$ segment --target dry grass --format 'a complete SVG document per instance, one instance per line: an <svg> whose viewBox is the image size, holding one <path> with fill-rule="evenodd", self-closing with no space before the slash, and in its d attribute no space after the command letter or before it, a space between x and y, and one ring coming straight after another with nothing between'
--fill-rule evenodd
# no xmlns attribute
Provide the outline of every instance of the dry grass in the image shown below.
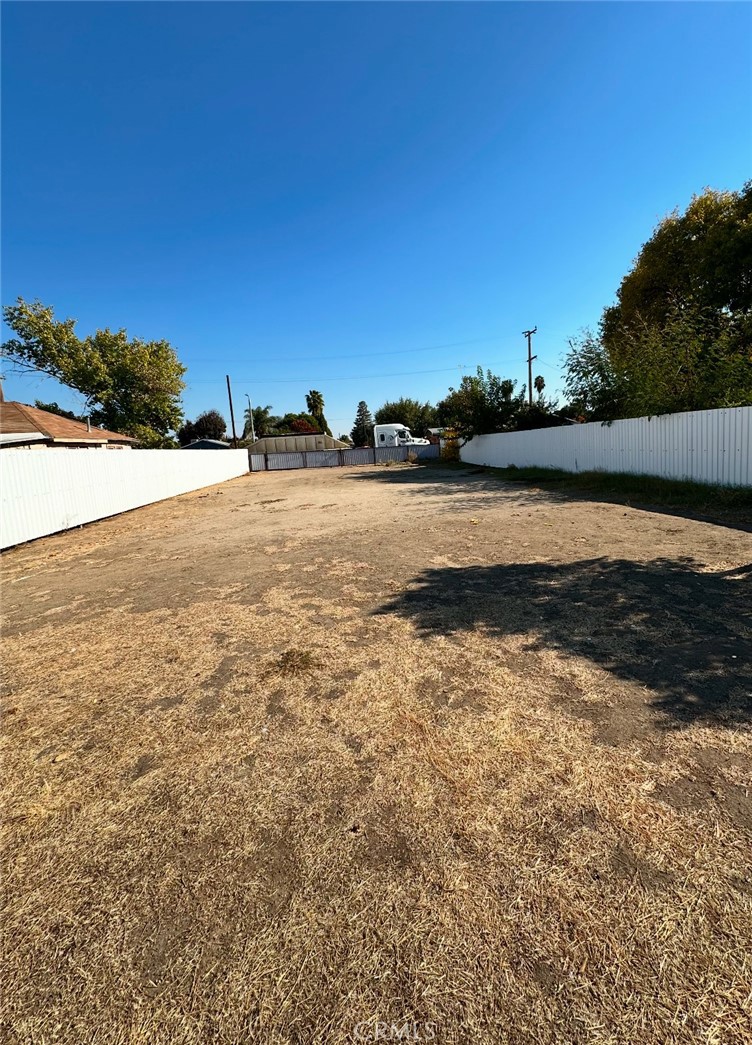
<svg viewBox="0 0 752 1045"><path fill-rule="evenodd" d="M320 664L310 650L288 649L276 658L270 668L268 675L294 676L308 673Z"/></svg>
<svg viewBox="0 0 752 1045"><path fill-rule="evenodd" d="M310 574L284 573L254 598L232 585L171 609L105 608L83 620L60 618L6 638L4 763L5 834L5 1041L168 1045L219 1042L323 1043L353 1040L355 1024L429 1022L441 1043L738 1043L749 1042L752 920L748 867L750 835L719 806L673 804L665 798L699 752L728 742L735 771L749 785L751 734L743 728L722 732L705 722L663 737L660 761L637 744L601 744L593 720L573 714L561 697L575 688L587 705L606 715L616 692L607 670L562 650L530 653L531 634L494 637L484 629L421 635L414 622L389 614L373 615L375 574L362 547L354 560L339 546Z"/></svg>

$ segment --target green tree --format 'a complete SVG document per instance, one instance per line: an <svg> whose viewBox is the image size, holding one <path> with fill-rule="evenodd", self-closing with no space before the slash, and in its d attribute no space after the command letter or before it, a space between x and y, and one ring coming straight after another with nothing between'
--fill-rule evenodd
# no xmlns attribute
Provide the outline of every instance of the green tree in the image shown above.
<svg viewBox="0 0 752 1045"><path fill-rule="evenodd" d="M317 419L312 414L302 413L288 413L280 420L278 428L279 434L283 434L292 432L312 434L319 434L322 430Z"/></svg>
<svg viewBox="0 0 752 1045"><path fill-rule="evenodd" d="M572 348L566 359L565 387L570 404L569 410L590 420L608 421L620 418L704 409L741 406L752 403L752 357L749 349L731 326L719 325L712 310L703 310L689 301L673 305L660 323L641 321L625 331L619 352L609 351L603 338L587 332Z"/></svg>
<svg viewBox="0 0 752 1045"><path fill-rule="evenodd" d="M402 423L416 436L423 437L428 429L437 425L437 409L428 402L422 403L415 399L403 397L396 401L386 401L374 414L375 424Z"/></svg>
<svg viewBox="0 0 752 1045"><path fill-rule="evenodd" d="M586 332L572 348L566 360L566 389L573 411L595 421L677 411L746 405L752 402L752 181L739 192L721 192L708 189L694 197L684 213L676 211L660 222L618 288L616 303L604 310L598 335Z"/></svg>
<svg viewBox="0 0 752 1045"><path fill-rule="evenodd" d="M251 415L253 419L253 431L257 439L262 438L269 435L272 430L277 428L281 419L271 415L272 405L252 407L252 411L247 407L244 412L244 420L243 439L249 439L252 432Z"/></svg>
<svg viewBox="0 0 752 1045"><path fill-rule="evenodd" d="M673 304L660 324L648 322L633 326L625 335L623 352L616 356L616 365L620 366L626 388L624 399L627 417L700 409L742 406L752 403L752 357L749 344L745 345L732 324L718 322L715 312L686 300Z"/></svg>
<svg viewBox="0 0 752 1045"><path fill-rule="evenodd" d="M436 406L440 424L455 430L459 439L463 443L477 435L511 430L519 413L524 407L524 389L515 396L516 381L503 379L488 370L484 373L482 368L478 367L476 375L464 375L458 389L450 388L448 395Z"/></svg>
<svg viewBox="0 0 752 1045"><path fill-rule="evenodd" d="M689 309L693 313L692 328L701 330L704 337L724 333L723 349L733 353L752 344L752 184L750 180L738 193L708 189L694 197L683 214L675 211L660 222L650 238L642 247L632 268L618 287L616 304L604 310L601 327L603 343L615 365L629 365L629 358L646 328L661 329L667 324L676 324L677 313Z"/></svg>
<svg viewBox="0 0 752 1045"><path fill-rule="evenodd" d="M56 320L53 309L37 301L29 303L18 297L17 303L3 308L4 321L17 336L3 344L3 352L18 369L45 373L83 394L86 400L85 410L94 424L135 436L143 446L160 446L170 442L167 434L180 426L182 419L180 396L185 386L182 379L185 371L168 341L144 341L138 338L129 339L126 331L99 330L82 338L77 337L74 319Z"/></svg>
<svg viewBox="0 0 752 1045"><path fill-rule="evenodd" d="M85 422L85 416L76 414L75 412L63 409L56 402L46 403L35 399L35 408L43 410L53 413L68 419L81 422Z"/></svg>
<svg viewBox="0 0 752 1045"><path fill-rule="evenodd" d="M570 413L584 419L598 421L610 421L626 415L626 407L628 387L624 373L614 365L601 339L591 331L585 330L576 341L570 341L570 351L565 360L565 393L568 400Z"/></svg>
<svg viewBox="0 0 752 1045"><path fill-rule="evenodd" d="M197 416L196 420L192 422L188 421L178 430L177 435L178 441L182 447L197 439L224 440L226 435L226 423L223 417L217 410L212 409L203 412Z"/></svg>
<svg viewBox="0 0 752 1045"><path fill-rule="evenodd" d="M374 421L365 401L360 401L357 408L355 421L351 433L351 439L355 447L369 447L373 445L373 429Z"/></svg>
<svg viewBox="0 0 752 1045"><path fill-rule="evenodd" d="M323 433L331 436L331 432L324 416L324 399L322 393L317 390L311 390L306 396L306 404L310 415L312 415L319 431Z"/></svg>

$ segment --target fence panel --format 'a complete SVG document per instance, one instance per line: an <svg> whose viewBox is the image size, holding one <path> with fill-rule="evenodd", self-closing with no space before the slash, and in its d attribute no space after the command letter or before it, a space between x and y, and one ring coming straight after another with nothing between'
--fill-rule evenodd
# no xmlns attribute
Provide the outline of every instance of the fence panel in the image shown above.
<svg viewBox="0 0 752 1045"><path fill-rule="evenodd" d="M752 406L618 420L610 424L592 423L540 430L478 436L461 448L461 459L467 463L500 467L552 467L574 472L594 470L634 473L734 486L752 486Z"/></svg>
<svg viewBox="0 0 752 1045"><path fill-rule="evenodd" d="M301 468L305 467L305 452L288 452L286 453L270 453L266 455L267 467L268 470L280 470Z"/></svg>
<svg viewBox="0 0 752 1045"><path fill-rule="evenodd" d="M420 460L439 458L441 448L437 445L381 448L375 451L371 448L332 449L261 454L249 454L250 470L255 471L303 468L314 468L344 466L353 466L378 463L386 461L405 461L412 452Z"/></svg>
<svg viewBox="0 0 752 1045"><path fill-rule="evenodd" d="M440 456L440 444L429 444L429 445L410 447L416 454L419 460L438 459Z"/></svg>
<svg viewBox="0 0 752 1045"><path fill-rule="evenodd" d="M336 449L331 450L311 451L306 452L305 457L305 467L317 468L326 467L337 467L341 464L340 455L341 451Z"/></svg>
<svg viewBox="0 0 752 1045"><path fill-rule="evenodd" d="M0 451L2 521L0 543L3 548L110 516L246 474L248 470L248 456L245 450L122 450L49 448L45 449L4 449Z"/></svg>
<svg viewBox="0 0 752 1045"><path fill-rule="evenodd" d="M387 461L406 461L408 452L408 447L378 447L375 451L375 463L381 463Z"/></svg>
<svg viewBox="0 0 752 1045"><path fill-rule="evenodd" d="M340 451L342 455L342 464L346 466L372 464L374 463L374 451L370 448L354 448Z"/></svg>

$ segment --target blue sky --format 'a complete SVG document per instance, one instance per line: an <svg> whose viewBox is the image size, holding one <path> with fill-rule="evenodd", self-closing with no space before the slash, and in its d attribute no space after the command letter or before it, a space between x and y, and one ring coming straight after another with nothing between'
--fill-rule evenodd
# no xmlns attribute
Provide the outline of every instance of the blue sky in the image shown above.
<svg viewBox="0 0 752 1045"><path fill-rule="evenodd" d="M478 363L525 382L525 327L539 326L535 346L549 392L561 387L559 363L570 336L596 321L658 219L705 186L738 189L750 174L752 8L746 4L485 4L5 3L3 13L3 302L38 298L79 321L79 333L106 326L172 342L187 367L186 415L215 406L227 414L223 375L231 373L238 413L247 393L281 413L304 408L304 393L313 386L323 392L332 429L349 430L359 398L373 408L402 394L435 401ZM4 365L6 397L80 405L80 397L47 379L14 376Z"/></svg>

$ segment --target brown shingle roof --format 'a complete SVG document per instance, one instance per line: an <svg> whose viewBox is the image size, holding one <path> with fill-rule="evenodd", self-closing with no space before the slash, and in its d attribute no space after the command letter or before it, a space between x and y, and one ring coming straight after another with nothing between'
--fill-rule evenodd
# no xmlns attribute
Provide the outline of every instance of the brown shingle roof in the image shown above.
<svg viewBox="0 0 752 1045"><path fill-rule="evenodd" d="M85 423L68 419L51 412L16 402L0 402L0 434L35 434L40 433L54 442L90 443L115 442L135 442L136 440L129 436L94 427L88 429Z"/></svg>

